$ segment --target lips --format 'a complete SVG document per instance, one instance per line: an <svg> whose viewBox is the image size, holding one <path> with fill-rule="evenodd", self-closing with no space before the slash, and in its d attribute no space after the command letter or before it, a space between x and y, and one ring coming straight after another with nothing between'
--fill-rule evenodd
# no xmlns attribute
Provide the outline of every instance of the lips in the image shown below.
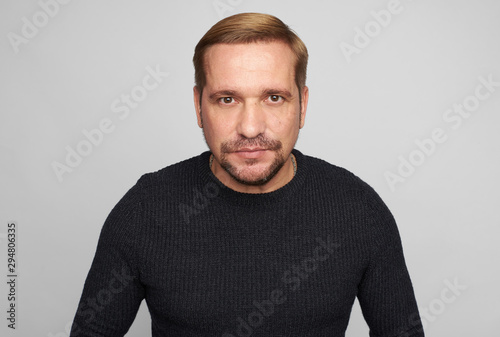
<svg viewBox="0 0 500 337"><path fill-rule="evenodd" d="M244 148L240 149L233 152L252 152L263 151L267 151L267 149L263 148Z"/></svg>
<svg viewBox="0 0 500 337"><path fill-rule="evenodd" d="M233 152L238 156L247 159L256 159L261 157L266 153L267 149L263 148L242 148L235 151Z"/></svg>

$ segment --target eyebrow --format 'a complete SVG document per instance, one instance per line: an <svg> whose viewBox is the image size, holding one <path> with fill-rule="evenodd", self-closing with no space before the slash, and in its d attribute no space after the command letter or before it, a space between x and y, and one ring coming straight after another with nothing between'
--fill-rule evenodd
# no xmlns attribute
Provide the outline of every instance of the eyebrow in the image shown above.
<svg viewBox="0 0 500 337"><path fill-rule="evenodd" d="M237 92L236 91L228 90L219 90L221 91L216 91L210 94L208 98L210 99L208 100L214 100L218 98L218 97L222 97L237 96Z"/></svg>
<svg viewBox="0 0 500 337"><path fill-rule="evenodd" d="M212 93L208 96L209 100L214 100L220 97L231 97L238 96L238 92L233 90L220 90ZM277 89L267 88L263 90L262 91L262 95L280 95L288 98L292 97L292 95L289 90L283 89Z"/></svg>
<svg viewBox="0 0 500 337"><path fill-rule="evenodd" d="M278 95L283 96L288 98L292 97L292 95L288 90L284 89L265 89L263 92L263 94L268 95Z"/></svg>

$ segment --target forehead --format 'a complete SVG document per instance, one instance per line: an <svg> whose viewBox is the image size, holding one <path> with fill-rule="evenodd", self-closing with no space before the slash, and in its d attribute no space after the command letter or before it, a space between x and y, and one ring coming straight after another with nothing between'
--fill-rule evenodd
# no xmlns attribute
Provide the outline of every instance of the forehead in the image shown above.
<svg viewBox="0 0 500 337"><path fill-rule="evenodd" d="M296 58L290 47L285 43L277 41L272 42L260 42L244 44L217 44L208 48L205 57L205 72L207 80L207 85L235 85L244 83L248 85L253 82L271 81L280 82L282 86L284 82L294 82Z"/></svg>

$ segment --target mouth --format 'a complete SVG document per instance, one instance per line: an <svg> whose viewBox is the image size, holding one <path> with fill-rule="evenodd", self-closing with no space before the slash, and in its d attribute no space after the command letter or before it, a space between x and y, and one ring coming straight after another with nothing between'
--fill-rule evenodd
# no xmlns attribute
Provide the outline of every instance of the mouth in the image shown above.
<svg viewBox="0 0 500 337"><path fill-rule="evenodd" d="M268 149L264 148L256 147L249 148L251 147L245 147L247 148L242 148L235 151L233 153L240 157L247 159L256 159L261 157L264 156Z"/></svg>
<svg viewBox="0 0 500 337"><path fill-rule="evenodd" d="M264 148L254 147L256 148L244 147L246 148L242 148L235 151L233 152L253 152L262 151L266 151L268 150Z"/></svg>

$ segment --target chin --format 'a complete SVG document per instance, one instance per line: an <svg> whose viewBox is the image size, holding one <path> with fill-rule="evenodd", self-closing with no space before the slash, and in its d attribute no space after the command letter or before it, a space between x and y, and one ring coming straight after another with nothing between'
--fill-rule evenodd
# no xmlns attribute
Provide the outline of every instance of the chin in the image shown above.
<svg viewBox="0 0 500 337"><path fill-rule="evenodd" d="M285 162L280 156L277 156L272 163L265 168L260 170L256 167L257 163L253 162L247 162L243 168L239 168L226 161L222 161L221 164L222 168L235 180L240 183L246 185L256 186L260 186L264 185L274 178L275 175L280 171L283 166Z"/></svg>

